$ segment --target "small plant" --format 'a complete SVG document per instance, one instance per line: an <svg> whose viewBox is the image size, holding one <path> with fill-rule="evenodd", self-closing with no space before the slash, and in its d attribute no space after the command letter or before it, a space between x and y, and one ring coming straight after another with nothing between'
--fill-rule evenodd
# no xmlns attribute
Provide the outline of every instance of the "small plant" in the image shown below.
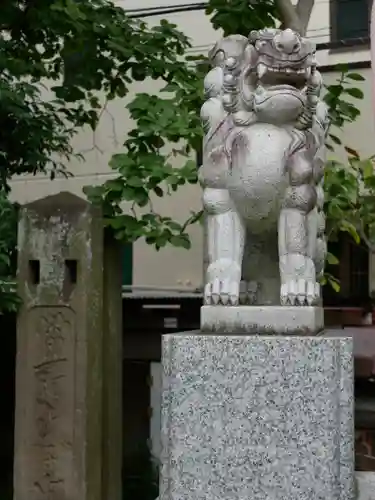
<svg viewBox="0 0 375 500"><path fill-rule="evenodd" d="M336 68L341 71L335 83L326 86L324 100L329 109L330 125L327 137L326 146L328 150L329 158L326 164L324 184L325 195L326 233L328 242L333 238L337 238L339 232L349 232L356 243L360 243L360 237L356 227L360 224L367 224L366 219L359 218L363 215L356 212L357 221L354 225L352 221L354 214L350 205L350 199L355 200L362 189L361 172L365 164L368 165L368 160L361 162L358 153L352 148L343 144L340 135L343 128L346 124L354 122L360 116L360 111L353 101L363 99L364 95L361 89L356 87L354 83L364 81L364 77L357 73L350 72L346 66L341 65ZM328 283L336 292L340 292L340 284L338 279L330 273L326 272L322 280L323 285ZM342 163L333 158L337 147L343 148L347 156L347 163ZM338 265L339 261L336 256L328 251L327 256L327 265ZM367 174L370 173L367 166Z"/></svg>

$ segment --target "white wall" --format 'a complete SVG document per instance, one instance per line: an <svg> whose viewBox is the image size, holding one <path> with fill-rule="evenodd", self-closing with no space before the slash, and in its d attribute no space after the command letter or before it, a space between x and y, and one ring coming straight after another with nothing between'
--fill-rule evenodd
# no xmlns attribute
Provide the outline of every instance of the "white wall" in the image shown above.
<svg viewBox="0 0 375 500"><path fill-rule="evenodd" d="M132 125L125 107L126 100L109 103L107 112L103 116L94 138L92 132L87 130L81 132L74 140L75 149L84 154L85 162L72 160L67 167L74 175L74 179L58 179L53 182L41 175L16 178L12 183L12 197L22 203L29 202L44 196L67 190L81 196L83 186L101 183L113 175L108 166L109 159L114 152L121 150L121 145ZM201 226L197 225L190 230L192 247L190 251L168 247L158 252L141 241L135 243L134 260L134 285L141 285L197 287L202 284L203 239ZM156 24L165 17L191 38L194 52L206 53L221 34L213 30L208 17L201 11L191 11L164 16L148 17L144 19L151 24ZM155 209L182 221L188 217L191 210L198 211L201 206L201 195L199 186L189 186L179 190L177 194L169 198L155 200ZM371 113L369 109L369 80L366 85L367 100L363 107L364 113L359 125L350 128L344 133L350 137L350 143L357 146L365 154L372 154L373 133ZM309 28L308 35L317 42L329 42L329 0L316 0ZM368 50L329 53L328 51L319 52L318 59L321 65L333 64L346 61L361 61L369 59ZM140 3L139 0L120 0L118 4L130 9L166 6L188 3L188 0L147 0ZM157 93L159 86L154 82L142 82L134 86L134 92L148 92ZM93 149L94 141L97 148ZM370 75L367 69L366 77Z"/></svg>

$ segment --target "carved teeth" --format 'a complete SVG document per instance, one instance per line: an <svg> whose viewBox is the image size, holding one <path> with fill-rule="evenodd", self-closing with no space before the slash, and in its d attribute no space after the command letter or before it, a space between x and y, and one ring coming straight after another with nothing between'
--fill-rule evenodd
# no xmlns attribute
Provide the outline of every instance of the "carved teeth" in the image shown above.
<svg viewBox="0 0 375 500"><path fill-rule="evenodd" d="M266 65L262 63L259 63L257 67L258 78L261 79L266 73L268 69Z"/></svg>
<svg viewBox="0 0 375 500"><path fill-rule="evenodd" d="M259 63L257 67L257 71L258 77L260 80L267 72L272 73L285 73L289 75L294 74L302 75L306 75L306 78L309 78L311 74L311 68L306 68L308 69L303 68L299 69L280 67L269 67L267 66L263 63Z"/></svg>

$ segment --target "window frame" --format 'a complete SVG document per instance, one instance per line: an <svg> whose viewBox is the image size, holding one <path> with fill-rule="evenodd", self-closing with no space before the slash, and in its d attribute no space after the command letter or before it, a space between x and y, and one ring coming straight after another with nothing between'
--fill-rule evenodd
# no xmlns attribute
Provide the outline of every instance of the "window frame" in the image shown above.
<svg viewBox="0 0 375 500"><path fill-rule="evenodd" d="M330 42L334 44L340 44L339 48L342 49L352 48L354 46L361 46L370 44L370 21L372 4L372 0L361 0L367 3L368 9L368 30L366 35L359 37L353 37L339 38L338 33L339 33L338 26L339 8L340 0L330 0L329 11L329 20L330 38Z"/></svg>

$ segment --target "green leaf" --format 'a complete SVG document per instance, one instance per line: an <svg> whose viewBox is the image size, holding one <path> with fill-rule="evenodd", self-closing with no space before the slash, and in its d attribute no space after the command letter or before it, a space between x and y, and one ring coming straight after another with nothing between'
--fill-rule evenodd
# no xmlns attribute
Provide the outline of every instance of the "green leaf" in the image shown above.
<svg viewBox="0 0 375 500"><path fill-rule="evenodd" d="M167 221L166 223L171 230L174 231L181 232L182 230L182 225L176 222L171 220L172 221Z"/></svg>
<svg viewBox="0 0 375 500"><path fill-rule="evenodd" d="M336 256L329 252L327 252L327 261L329 265L338 265L339 263L339 261Z"/></svg>
<svg viewBox="0 0 375 500"><path fill-rule="evenodd" d="M330 85L327 85L326 87L327 91L328 97L335 97L337 98L344 90L344 86L341 84L334 84Z"/></svg>
<svg viewBox="0 0 375 500"><path fill-rule="evenodd" d="M341 222L341 229L342 231L347 232L351 235L354 241L358 244L360 243L360 237L354 225L350 222L346 220L345 220Z"/></svg>
<svg viewBox="0 0 375 500"><path fill-rule="evenodd" d="M172 236L171 239L171 244L176 247L181 247L186 249L190 249L191 248L191 244L188 238L189 237L187 237L183 235L180 235L176 236Z"/></svg>
<svg viewBox="0 0 375 500"><path fill-rule="evenodd" d="M111 179L106 185L106 189L116 193L121 193L123 192L124 186L122 180L123 179Z"/></svg>
<svg viewBox="0 0 375 500"><path fill-rule="evenodd" d="M113 155L109 163L109 166L114 170L119 170L124 171L131 168L135 166L135 162L133 158L126 154L120 153L122 154L117 154Z"/></svg>
<svg viewBox="0 0 375 500"><path fill-rule="evenodd" d="M360 114L360 110L355 106L351 103L340 99L337 102L336 110L338 114L339 115L337 116L346 121L352 121L356 119Z"/></svg>
<svg viewBox="0 0 375 500"><path fill-rule="evenodd" d="M352 87L350 88L345 88L345 90L344 91L351 96L357 99L362 99L364 98L364 94L362 90L358 88Z"/></svg>
<svg viewBox="0 0 375 500"><path fill-rule="evenodd" d="M326 275L322 275L324 276L320 276L319 279L319 283L323 286L327 284L327 279Z"/></svg>
<svg viewBox="0 0 375 500"><path fill-rule="evenodd" d="M364 179L367 180L375 175L374 169L374 165L372 161L370 160L360 161L360 168L363 174Z"/></svg>
<svg viewBox="0 0 375 500"><path fill-rule="evenodd" d="M132 187L139 188L137 187L142 187L144 184L143 180L141 178L137 177L130 177L132 178L127 179L127 184Z"/></svg>
<svg viewBox="0 0 375 500"><path fill-rule="evenodd" d="M162 188L160 186L156 186L154 189L155 194L159 197L163 197L164 193Z"/></svg>
<svg viewBox="0 0 375 500"><path fill-rule="evenodd" d="M339 293L341 288L339 282L331 277L328 277L328 283L333 289L336 293Z"/></svg>
<svg viewBox="0 0 375 500"><path fill-rule="evenodd" d="M178 176L179 175L173 174L166 179L167 184L171 185L172 188L178 186L180 180Z"/></svg>
<svg viewBox="0 0 375 500"><path fill-rule="evenodd" d="M354 158L359 159L359 153L355 150L347 146L344 146L345 151L351 156L356 157Z"/></svg>
<svg viewBox="0 0 375 500"><path fill-rule="evenodd" d="M365 79L361 74L357 73L347 73L345 76L350 79L356 81L365 81Z"/></svg>
<svg viewBox="0 0 375 500"><path fill-rule="evenodd" d="M135 189L134 191L133 198L136 204L140 207L145 207L149 202L149 198L147 192L143 189Z"/></svg>
<svg viewBox="0 0 375 500"><path fill-rule="evenodd" d="M340 139L335 135L331 133L328 134L330 138L335 144L340 145L342 144L341 139Z"/></svg>

